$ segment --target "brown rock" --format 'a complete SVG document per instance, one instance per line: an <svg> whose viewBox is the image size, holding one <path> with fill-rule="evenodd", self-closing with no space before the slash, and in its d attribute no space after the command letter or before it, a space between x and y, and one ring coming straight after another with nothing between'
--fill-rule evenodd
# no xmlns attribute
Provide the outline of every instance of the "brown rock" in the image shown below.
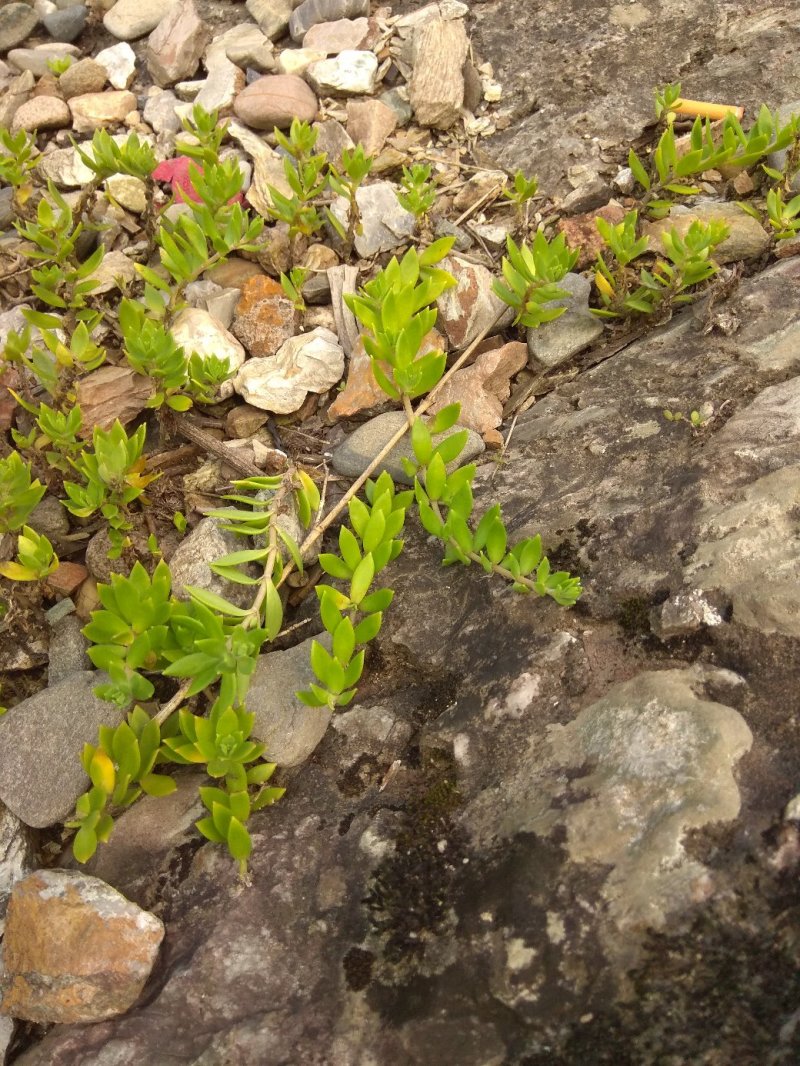
<svg viewBox="0 0 800 1066"><path fill-rule="evenodd" d="M166 87L180 80L192 78L197 70L201 57L211 39L211 29L200 17L193 0L182 0L168 11L149 37L146 55L147 68L156 83L162 87Z"/></svg>
<svg viewBox="0 0 800 1066"><path fill-rule="evenodd" d="M32 93L32 97L42 96L62 98L60 90L58 80L52 73L48 72L39 79Z"/></svg>
<svg viewBox="0 0 800 1066"><path fill-rule="evenodd" d="M35 85L35 76L29 71L24 71L14 80L0 97L0 127L11 127L13 118L21 106L28 100Z"/></svg>
<svg viewBox="0 0 800 1066"><path fill-rule="evenodd" d="M568 245L572 249L581 251L575 269L582 270L594 263L599 253L606 247L596 225L596 218L602 218L613 224L621 222L627 212L619 205L613 201L599 209L585 214L560 219L557 224L558 231L564 234Z"/></svg>
<svg viewBox="0 0 800 1066"><path fill-rule="evenodd" d="M315 118L318 107L317 98L303 79L294 75L266 75L249 84L236 98L233 111L243 122L256 129L288 128L294 118L309 122Z"/></svg>
<svg viewBox="0 0 800 1066"><path fill-rule="evenodd" d="M53 593L65 596L72 596L88 576L88 570L81 564L65 561L60 563L54 573L47 578L47 586Z"/></svg>
<svg viewBox="0 0 800 1066"><path fill-rule="evenodd" d="M15 883L9 902L3 946L4 972L0 980L3 996L0 1012L41 1024L95 1022L124 1012L135 1003L153 967L165 932L161 920L132 903L101 880L74 871L40 870Z"/></svg>
<svg viewBox="0 0 800 1066"><path fill-rule="evenodd" d="M226 417L225 424L226 432L230 438L235 439L248 438L257 432L267 421L269 417L269 413L245 403L236 406L229 411Z"/></svg>
<svg viewBox="0 0 800 1066"><path fill-rule="evenodd" d="M61 129L69 126L71 121L70 110L67 104L59 98L54 96L34 96L18 108L14 116L11 127L13 131L24 130L28 131L41 130Z"/></svg>
<svg viewBox="0 0 800 1066"><path fill-rule="evenodd" d="M466 29L462 19L448 20L433 18L416 28L413 39L413 71L409 87L409 99L419 125L448 130L460 118L465 89L463 70L468 48Z"/></svg>
<svg viewBox="0 0 800 1066"><path fill-rule="evenodd" d="M398 116L390 107L378 100L371 100L350 100L347 104L347 133L356 144L361 144L367 155L376 155L381 151L388 136L397 128Z"/></svg>
<svg viewBox="0 0 800 1066"><path fill-rule="evenodd" d="M231 330L253 356L261 357L274 355L284 342L295 335L295 311L292 304L285 295L279 283L264 275L252 277L245 283L240 301L237 306Z"/></svg>
<svg viewBox="0 0 800 1066"><path fill-rule="evenodd" d="M72 114L73 128L78 132L92 132L97 129L122 123L127 115L136 109L137 103L135 95L128 90L112 90L107 92L85 94L72 98L69 102L69 108Z"/></svg>
<svg viewBox="0 0 800 1066"><path fill-rule="evenodd" d="M372 361L363 346L363 340L359 337L350 359L347 381L345 387L328 408L327 417L331 421L347 418L364 411L373 409L390 401L390 399L377 382L372 369ZM427 334L422 343L420 354L425 354L431 351L446 348L446 341L435 328Z"/></svg>
<svg viewBox="0 0 800 1066"><path fill-rule="evenodd" d="M311 27L303 38L303 48L319 50L329 55L335 55L345 50L358 50L364 47L370 34L369 20L364 17L354 19L341 19L331 22L322 22Z"/></svg>
<svg viewBox="0 0 800 1066"><path fill-rule="evenodd" d="M78 382L76 390L76 399L82 410L83 418L82 436L90 436L95 425L108 430L117 418L123 425L130 422L142 411L155 390L151 380L136 373L131 367L106 365L92 372Z"/></svg>
<svg viewBox="0 0 800 1066"><path fill-rule="evenodd" d="M64 98L68 100L73 97L102 91L108 78L108 72L104 66L90 58L85 58L74 63L59 77L58 82L59 89Z"/></svg>
<svg viewBox="0 0 800 1066"><path fill-rule="evenodd" d="M450 403L457 402L461 403L461 412L458 420L459 424L474 429L482 434L488 434L491 443L496 443L496 438L492 439L492 433L502 421L503 405L510 395L510 379L527 364L528 355L526 343L511 341L499 348L485 352L478 356L472 365L457 371L443 387L431 409L434 413Z"/></svg>
<svg viewBox="0 0 800 1066"><path fill-rule="evenodd" d="M263 271L257 263L242 259L237 256L233 256L225 262L220 263L207 272L206 277L223 288L242 288L249 279L255 276L263 276Z"/></svg>

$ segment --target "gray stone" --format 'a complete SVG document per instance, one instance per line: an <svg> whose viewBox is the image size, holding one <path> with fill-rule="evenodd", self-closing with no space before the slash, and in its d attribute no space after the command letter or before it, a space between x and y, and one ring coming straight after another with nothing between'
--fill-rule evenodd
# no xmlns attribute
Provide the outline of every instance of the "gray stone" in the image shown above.
<svg viewBox="0 0 800 1066"><path fill-rule="evenodd" d="M28 874L35 867L35 852L33 836L28 827L0 803L0 937L3 931L8 900L14 884ZM0 1029L0 1061L4 1061L3 1054L2 1029Z"/></svg>
<svg viewBox="0 0 800 1066"><path fill-rule="evenodd" d="M75 674L19 703L0 718L0 799L26 826L43 827L62 822L72 813L76 799L89 785L80 761L84 743L97 743L97 732L100 725L116 726L123 720L125 710L94 695L93 689L107 680L103 674L91 670Z"/></svg>
<svg viewBox="0 0 800 1066"><path fill-rule="evenodd" d="M351 19L369 15L369 0L304 0L293 11L289 24L290 35L295 42L301 42L306 32L314 25L324 22L331 22L346 18Z"/></svg>
<svg viewBox="0 0 800 1066"><path fill-rule="evenodd" d="M81 869L107 883L143 908L150 909L158 902L158 874L168 878L170 865L187 842L197 837L194 822L206 813L198 792L199 787L210 783L204 772L189 770L175 775L178 788L168 796L156 797L145 795L115 819L115 827L108 842L100 846L93 857ZM70 866L77 865L71 857L67 860Z"/></svg>
<svg viewBox="0 0 800 1066"><path fill-rule="evenodd" d="M178 598L187 599L188 595L183 588L188 584L222 596L238 606L246 607L253 601L252 587L231 582L214 573L208 565L223 556L242 549L245 545L243 539L223 529L216 519L205 517L179 545L169 562L173 585L173 592Z"/></svg>
<svg viewBox="0 0 800 1066"><path fill-rule="evenodd" d="M7 1053L13 1038L16 1026L15 1020L7 1016L0 1016L0 1061L5 1062Z"/></svg>
<svg viewBox="0 0 800 1066"><path fill-rule="evenodd" d="M546 307L566 306L567 310L560 317L537 328L529 328L527 332L528 348L532 357L546 367L556 366L587 348L602 335L604 328L601 321L590 312L588 303L592 284L583 276L569 273L557 285L571 295L551 302Z"/></svg>
<svg viewBox="0 0 800 1066"><path fill-rule="evenodd" d="M218 38L224 45L226 56L233 63L243 68L250 68L267 74L273 70L276 64L272 43L266 35L257 27L247 23L243 23L233 27Z"/></svg>
<svg viewBox="0 0 800 1066"><path fill-rule="evenodd" d="M312 643L314 638L330 652L331 640L327 633L306 640L289 650L269 652L260 656L246 698L246 709L256 715L253 735L266 745L265 758L284 767L296 766L306 761L319 744L326 731L332 715L330 709L307 707L294 694L317 681L309 660Z"/></svg>
<svg viewBox="0 0 800 1066"><path fill-rule="evenodd" d="M66 509L55 496L45 495L41 501L31 513L28 519L28 524L37 532L48 537L55 545L65 535L69 532L69 517Z"/></svg>
<svg viewBox="0 0 800 1066"><path fill-rule="evenodd" d="M53 39L60 42L72 42L80 35L85 27L88 13L86 7L81 4L74 4L44 16L43 22L48 32Z"/></svg>
<svg viewBox="0 0 800 1066"><path fill-rule="evenodd" d="M75 615L70 613L52 626L49 650L48 684L54 686L71 675L91 670L92 665L86 653L90 642L82 635L83 622Z"/></svg>
<svg viewBox="0 0 800 1066"><path fill-rule="evenodd" d="M408 241L415 228L414 215L402 208L398 200L395 186L389 182L377 182L367 185L362 185L355 194L361 215L363 231L355 236L355 248L360 257L369 258L381 252L391 251ZM347 222L347 206L344 198L336 198L330 210L345 226Z"/></svg>
<svg viewBox="0 0 800 1066"><path fill-rule="evenodd" d="M178 100L174 93L154 86L148 90L142 114L143 119L158 134L165 134L177 133L181 128L180 118L175 111Z"/></svg>
<svg viewBox="0 0 800 1066"><path fill-rule="evenodd" d="M405 423L404 412L391 411L375 417L357 428L334 451L332 461L337 472L348 477L357 477L362 473L392 437ZM378 467L376 474L386 469L395 480L408 484L414 483L405 472L401 461L403 457L413 460L413 451L407 434L394 447ZM468 430L468 437L464 449L458 458L447 467L451 471L475 458L484 451L484 444L480 436L472 430ZM457 425L442 434L433 438L436 443L465 427Z"/></svg>
<svg viewBox="0 0 800 1066"><path fill-rule="evenodd" d="M283 36L289 26L289 22L293 7L292 0L246 0L246 7L248 12L257 23L259 28L266 37L273 41Z"/></svg>
<svg viewBox="0 0 800 1066"><path fill-rule="evenodd" d="M673 206L667 218L647 224L644 228L644 234L650 238L650 248L661 251L660 233L674 227L681 236L685 235L692 223L696 220L705 223L716 219L723 222L729 227L729 236L714 250L714 260L721 264L758 257L768 250L771 238L758 221L736 204L717 201L702 200L690 208L680 204Z"/></svg>
<svg viewBox="0 0 800 1066"><path fill-rule="evenodd" d="M4 52L15 47L29 36L38 24L39 19L32 6L25 3L17 2L6 4L0 8L0 52Z"/></svg>
<svg viewBox="0 0 800 1066"><path fill-rule="evenodd" d="M29 71L36 77L41 77L49 73L48 60L71 56L76 56L80 54L79 47L65 43L48 43L31 48L21 48L10 51L7 58L10 65L14 68L21 71Z"/></svg>
<svg viewBox="0 0 800 1066"><path fill-rule="evenodd" d="M402 127L407 125L410 121L413 115L413 111L410 103L406 97L401 93L399 89L394 88L385 91L380 94L378 99L392 109L397 116L398 126Z"/></svg>

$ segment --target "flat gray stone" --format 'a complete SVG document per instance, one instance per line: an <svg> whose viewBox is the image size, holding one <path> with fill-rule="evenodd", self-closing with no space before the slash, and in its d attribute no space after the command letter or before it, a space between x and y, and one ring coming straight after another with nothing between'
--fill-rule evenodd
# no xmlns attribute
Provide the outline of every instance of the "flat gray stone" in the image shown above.
<svg viewBox="0 0 800 1066"><path fill-rule="evenodd" d="M398 411L391 411L377 416L360 426L342 442L333 454L332 463L337 472L345 476L357 477L363 472L394 434L405 423L405 415ZM394 480L407 484L413 483L403 469L401 458L414 459L408 434L394 447L377 469L375 476L386 469ZM447 467L450 472L481 454L486 448L479 434L470 429L465 447L456 461ZM466 427L456 425L445 433L435 437L433 441L437 442Z"/></svg>
<svg viewBox="0 0 800 1066"><path fill-rule="evenodd" d="M68 614L52 626L49 653L48 684L52 686L75 674L91 670L91 663L86 653L90 642L82 635L83 622L74 614Z"/></svg>
<svg viewBox="0 0 800 1066"><path fill-rule="evenodd" d="M316 678L310 663L311 644L314 638L330 651L331 639L326 632L287 650L270 652L260 656L246 698L246 709L256 715L253 735L267 745L264 757L281 766L289 767L301 764L310 756L325 734L332 715L330 709L308 707L297 698L295 693L308 687Z"/></svg>
<svg viewBox="0 0 800 1066"><path fill-rule="evenodd" d="M558 318L537 328L529 328L527 332L528 349L532 357L546 367L556 366L582 351L600 337L604 329L601 321L589 311L588 301L592 285L584 276L570 273L559 282L559 287L567 291L570 296L548 303L548 307L566 306L566 312Z"/></svg>
<svg viewBox="0 0 800 1066"><path fill-rule="evenodd" d="M88 779L81 765L80 756L85 743L96 744L99 725L115 727L123 720L126 711L94 695L93 689L106 680L105 675L94 670L75 674L19 703L0 718L0 800L26 825L39 828L62 822L72 814L76 800L88 786Z"/></svg>

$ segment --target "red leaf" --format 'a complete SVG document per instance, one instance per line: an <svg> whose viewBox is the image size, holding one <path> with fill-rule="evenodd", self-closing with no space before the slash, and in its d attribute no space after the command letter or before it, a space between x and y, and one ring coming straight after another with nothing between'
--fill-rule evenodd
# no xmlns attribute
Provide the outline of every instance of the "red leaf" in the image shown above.
<svg viewBox="0 0 800 1066"><path fill-rule="evenodd" d="M192 185L190 177L190 168L195 167L202 175L203 171L202 165L185 156L177 156L171 159L160 162L152 173L153 180L169 183L177 202L186 202L190 200L200 203L200 198ZM229 201L231 203L235 202L244 203L244 199L241 193Z"/></svg>

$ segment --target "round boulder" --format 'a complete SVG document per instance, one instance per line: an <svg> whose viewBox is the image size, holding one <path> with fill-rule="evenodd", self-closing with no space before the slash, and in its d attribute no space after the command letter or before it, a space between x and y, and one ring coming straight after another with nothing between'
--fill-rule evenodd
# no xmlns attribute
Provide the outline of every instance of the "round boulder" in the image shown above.
<svg viewBox="0 0 800 1066"><path fill-rule="evenodd" d="M250 84L235 98L234 111L238 118L248 125L256 129L288 128L294 118L311 123L317 114L318 104L316 96L303 79L294 75L265 75Z"/></svg>

